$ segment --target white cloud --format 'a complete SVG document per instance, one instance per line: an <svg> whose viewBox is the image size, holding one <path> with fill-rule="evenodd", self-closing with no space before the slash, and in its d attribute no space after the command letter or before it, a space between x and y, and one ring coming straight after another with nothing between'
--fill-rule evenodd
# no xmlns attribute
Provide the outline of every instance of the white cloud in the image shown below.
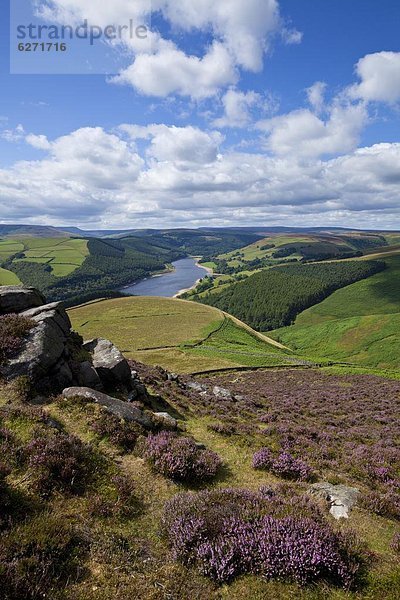
<svg viewBox="0 0 400 600"><path fill-rule="evenodd" d="M16 143L22 141L25 137L26 133L22 125L20 124L13 129L3 129L0 133L0 138L8 142L12 143Z"/></svg>
<svg viewBox="0 0 400 600"><path fill-rule="evenodd" d="M356 72L361 81L360 83L353 86L349 89L349 95L354 98L360 98L366 101L375 101L393 104L400 101L400 52L381 52L367 55L359 60L356 66Z"/></svg>
<svg viewBox="0 0 400 600"><path fill-rule="evenodd" d="M325 100L325 92L328 84L319 81L315 83L310 87L306 89L308 100L311 106L317 114L323 111Z"/></svg>
<svg viewBox="0 0 400 600"><path fill-rule="evenodd" d="M11 168L0 170L0 217L4 220L82 224L89 223L96 226L163 226L205 224L298 224L301 216L301 224L349 224L388 227L400 224L400 209L398 201L400 193L400 144L382 144L360 149L329 160L304 159L292 155L273 157L267 155L228 151L222 153L219 147L222 140L220 133L203 131L193 127L181 128L156 125L142 128L125 124L117 132L109 133L100 128L83 128L49 142L46 157L42 160L18 162ZM138 155L134 140L146 140L143 158Z"/></svg>
<svg viewBox="0 0 400 600"><path fill-rule="evenodd" d="M281 35L283 40L287 45L291 45L300 44L302 41L303 37L303 33L295 29L289 29L285 27L281 30Z"/></svg>
<svg viewBox="0 0 400 600"><path fill-rule="evenodd" d="M262 99L261 95L253 91L245 93L234 89L229 89L222 99L222 103L224 108L224 115L220 118L216 119L212 124L216 127L244 127L251 121L251 117L249 109L262 103Z"/></svg>
<svg viewBox="0 0 400 600"><path fill-rule="evenodd" d="M232 58L226 48L221 43L215 43L202 58L195 56L188 56L171 42L163 42L156 54L139 54L130 66L112 80L116 83L133 85L140 93L150 96L164 97L174 93L199 99L215 95L220 88L236 82L238 77Z"/></svg>
<svg viewBox="0 0 400 600"><path fill-rule="evenodd" d="M223 141L223 136L217 131L205 132L193 126L181 127L161 125L152 125L145 127L139 127L126 124L119 127L120 130L128 134L133 140L140 139L151 139L151 143L147 151L147 157L155 159L160 162L172 162L184 165L193 163L198 164L205 164L214 162L217 159L219 147Z"/></svg>
<svg viewBox="0 0 400 600"><path fill-rule="evenodd" d="M258 127L267 133L266 148L278 155L294 155L300 157L309 157L343 153L353 150L358 144L361 132L368 118L364 104L350 105L345 106L335 105L331 108L327 120L322 119L308 109L302 109L264 121L259 122Z"/></svg>
<svg viewBox="0 0 400 600"><path fill-rule="evenodd" d="M25 139L28 144L38 149L43 150L47 150L51 148L51 145L46 136L42 135L40 135L28 134Z"/></svg>
<svg viewBox="0 0 400 600"><path fill-rule="evenodd" d="M171 41L163 39L155 32L149 33L149 43L145 46L134 39L123 39L124 48L132 51L132 64L111 81L131 85L142 94L159 97L176 94L197 99L211 96L238 81L240 69L255 72L262 71L265 55L271 44L273 36L280 31L286 43L299 43L302 35L294 29L285 28L279 12L279 0L197 0L194 4L193 0L116 0L106 3L95 3L91 0L37 0L38 10L43 18L62 23L79 23L85 19L102 27L114 23L125 23L131 18L137 23L147 22L153 12L160 12L171 25L174 32L203 33L211 38L202 54L190 52L187 47L181 48Z"/></svg>

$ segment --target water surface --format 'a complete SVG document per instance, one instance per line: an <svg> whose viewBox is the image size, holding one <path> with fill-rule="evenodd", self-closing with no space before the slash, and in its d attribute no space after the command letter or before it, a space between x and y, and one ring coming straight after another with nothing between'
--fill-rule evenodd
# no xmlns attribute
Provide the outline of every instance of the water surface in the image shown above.
<svg viewBox="0 0 400 600"><path fill-rule="evenodd" d="M203 267L196 265L197 260L192 258L185 258L172 263L175 271L159 275L153 276L121 289L121 292L128 295L148 296L165 297L173 297L183 290L191 288L198 280L208 276L207 270Z"/></svg>

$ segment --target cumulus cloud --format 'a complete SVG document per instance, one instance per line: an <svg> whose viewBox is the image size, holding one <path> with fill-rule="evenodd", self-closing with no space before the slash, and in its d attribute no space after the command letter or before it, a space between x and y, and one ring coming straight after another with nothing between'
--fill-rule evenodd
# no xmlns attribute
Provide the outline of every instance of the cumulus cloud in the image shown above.
<svg viewBox="0 0 400 600"><path fill-rule="evenodd" d="M372 101L385 102L390 104L394 104L400 101L400 52L381 52L367 55L359 60L356 66L356 72L361 81L349 89L349 95L354 98L360 98L368 102Z"/></svg>
<svg viewBox="0 0 400 600"><path fill-rule="evenodd" d="M323 111L325 100L325 92L328 85L324 82L319 82L321 81L315 83L310 87L306 89L307 97L309 102L311 106L317 114Z"/></svg>
<svg viewBox="0 0 400 600"><path fill-rule="evenodd" d="M219 89L237 81L238 75L231 56L225 47L219 43L215 43L202 58L195 56L189 56L179 49L171 42L163 42L156 54L140 54L130 66L113 79L115 83L131 85L144 95L162 97L172 94L177 94L199 99L215 95Z"/></svg>
<svg viewBox="0 0 400 600"><path fill-rule="evenodd" d="M132 50L132 64L111 81L131 85L142 94L159 97L175 94L198 99L211 96L238 81L240 69L257 73L262 70L265 56L276 33L281 31L285 43L300 43L301 35L296 29L286 29L280 15L278 0L196 0L144 0L116 0L106 3L95 3L91 0L36 0L38 14L50 21L64 23L78 23L85 19L102 27L114 23L124 23L131 19L138 23L148 22L154 12L158 12L171 26L174 32L199 33L209 36L207 44L202 52L191 52L186 48L182 48L171 40L165 40L157 32L151 32L146 47L137 40L125 38L122 42L127 50Z"/></svg>
<svg viewBox="0 0 400 600"><path fill-rule="evenodd" d="M368 117L366 107L362 104L350 104L343 106L335 104L330 110L328 118L324 120L308 109L301 109L293 111L285 115L278 116L258 123L259 128L267 133L266 148L278 155L295 155L299 157L316 157L324 155L343 153L353 150L359 143L360 135Z"/></svg>
<svg viewBox="0 0 400 600"><path fill-rule="evenodd" d="M120 126L120 130L128 134L133 140L140 139L151 139L151 144L147 151L147 156L161 162L174 162L180 164L205 164L214 162L217 159L219 147L223 140L223 136L218 131L205 132L196 127L191 126L183 127L160 125L152 125L145 127L138 127L127 124Z"/></svg>
<svg viewBox="0 0 400 600"><path fill-rule="evenodd" d="M361 226L363 217L370 227L371 214L376 220L376 226L392 226L396 214L400 218L399 198L400 190L400 144L380 144L355 150L335 158L318 160L291 155L271 156L260 153L221 151L222 138L218 132L201 130L194 127L181 128L156 125L141 127L128 124L111 133L99 128L83 128L49 142L43 160L17 162L11 168L0 170L0 215L3 220L28 220L32 222L66 222L84 225L128 227L207 224L298 224L301 214L301 224L353 222ZM136 143L140 139L145 145L142 156L138 154ZM30 140L45 146L42 136L35 136Z"/></svg>
<svg viewBox="0 0 400 600"><path fill-rule="evenodd" d="M222 128L227 127L244 127L251 121L250 108L257 106L261 106L262 102L262 96L254 91L244 92L234 89L229 89L222 99L222 103L224 108L224 115L213 122L214 126Z"/></svg>

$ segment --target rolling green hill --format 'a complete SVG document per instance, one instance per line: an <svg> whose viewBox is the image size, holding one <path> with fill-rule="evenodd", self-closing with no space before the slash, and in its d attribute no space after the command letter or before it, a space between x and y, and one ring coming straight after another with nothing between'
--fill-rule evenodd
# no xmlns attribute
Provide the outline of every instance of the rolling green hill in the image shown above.
<svg viewBox="0 0 400 600"><path fill-rule="evenodd" d="M295 357L275 345L274 341L255 332L240 322L231 318L218 309L180 300L161 298L132 297L96 302L70 309L69 313L74 328L86 339L102 336L110 339L119 346L127 357L149 364L156 365L178 372L195 372L218 369L240 367L279 366L301 364Z"/></svg>
<svg viewBox="0 0 400 600"><path fill-rule="evenodd" d="M293 326L273 331L271 336L304 355L321 357L373 367L399 369L400 362L400 256L394 255L385 259L387 270L335 292L327 299L300 314Z"/></svg>

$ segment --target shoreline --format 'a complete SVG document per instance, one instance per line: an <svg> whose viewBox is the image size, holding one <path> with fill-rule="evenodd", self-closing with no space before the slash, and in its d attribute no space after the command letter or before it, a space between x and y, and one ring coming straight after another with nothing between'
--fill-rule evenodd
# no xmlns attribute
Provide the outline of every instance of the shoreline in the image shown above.
<svg viewBox="0 0 400 600"><path fill-rule="evenodd" d="M199 283L203 278L199 278L191 287L184 289L180 290L178 293L173 296L173 299L179 299L180 296L196 288ZM201 257L190 257L196 260L195 266L205 270L208 274L213 274L213 270L211 268L203 266L199 262L201 259Z"/></svg>

